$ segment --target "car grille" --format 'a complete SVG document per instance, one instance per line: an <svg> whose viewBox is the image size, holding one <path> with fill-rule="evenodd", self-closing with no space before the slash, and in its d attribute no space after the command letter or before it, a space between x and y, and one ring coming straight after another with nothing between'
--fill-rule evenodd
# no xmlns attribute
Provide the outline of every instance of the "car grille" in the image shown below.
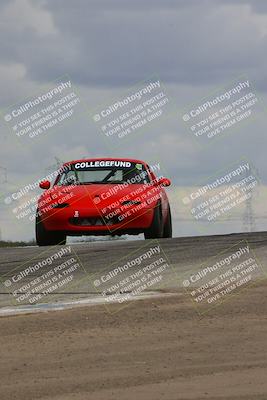
<svg viewBox="0 0 267 400"><path fill-rule="evenodd" d="M70 223L73 225L78 226L107 226L113 225L119 223L119 221L117 217L112 218L112 219L97 217L74 217L70 219Z"/></svg>

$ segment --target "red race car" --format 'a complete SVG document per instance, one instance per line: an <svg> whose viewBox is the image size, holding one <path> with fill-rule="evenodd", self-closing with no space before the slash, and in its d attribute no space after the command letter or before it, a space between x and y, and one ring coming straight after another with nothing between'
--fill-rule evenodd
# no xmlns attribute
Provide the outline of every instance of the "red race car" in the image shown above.
<svg viewBox="0 0 267 400"><path fill-rule="evenodd" d="M95 235L111 235L136 234L144 233L145 239L156 238L167 238L172 237L172 226L170 206L164 187L171 184L170 180L163 177L157 178L155 174L156 167L149 167L145 162L133 159L100 158L95 159L85 159L68 162L61 167L52 187L49 181L41 181L40 188L47 190L39 197L36 215L36 241L39 246L62 244L66 243L66 236Z"/></svg>

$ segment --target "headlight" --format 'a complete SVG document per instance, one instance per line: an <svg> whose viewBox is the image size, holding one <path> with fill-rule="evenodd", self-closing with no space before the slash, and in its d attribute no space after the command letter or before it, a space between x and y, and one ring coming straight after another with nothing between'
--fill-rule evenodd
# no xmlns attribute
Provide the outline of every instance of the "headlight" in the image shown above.
<svg viewBox="0 0 267 400"><path fill-rule="evenodd" d="M52 204L51 207L54 208L64 208L69 207L69 204L67 203L54 203L56 204Z"/></svg>
<svg viewBox="0 0 267 400"><path fill-rule="evenodd" d="M133 200L128 200L124 201L120 204L125 205L136 205L141 204L141 201Z"/></svg>

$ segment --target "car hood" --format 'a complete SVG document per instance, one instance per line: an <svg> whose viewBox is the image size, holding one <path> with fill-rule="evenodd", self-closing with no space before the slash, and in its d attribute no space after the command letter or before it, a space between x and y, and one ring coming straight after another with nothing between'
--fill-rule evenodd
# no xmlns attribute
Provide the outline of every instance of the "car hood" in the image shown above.
<svg viewBox="0 0 267 400"><path fill-rule="evenodd" d="M87 206L92 205L99 207L105 207L114 203L118 206L128 201L141 201L144 199L151 198L161 188L145 184L135 184L126 186L122 184L90 184L88 185L62 186L54 186L50 194L51 198L60 198L68 196L71 198L71 202L74 202L78 205L83 205L87 204Z"/></svg>

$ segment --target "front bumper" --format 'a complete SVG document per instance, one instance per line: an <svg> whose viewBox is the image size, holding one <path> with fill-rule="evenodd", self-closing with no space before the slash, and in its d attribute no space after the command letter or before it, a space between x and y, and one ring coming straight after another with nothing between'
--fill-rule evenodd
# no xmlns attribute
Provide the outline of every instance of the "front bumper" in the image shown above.
<svg viewBox="0 0 267 400"><path fill-rule="evenodd" d="M68 234L104 234L113 233L113 234L130 231L142 231L151 225L155 209L146 207L141 210L137 211L133 207L123 212L114 212L113 215L106 216L102 215L94 208L75 208L71 206L64 208L50 210L40 216L46 230L53 231L61 231L68 232Z"/></svg>

